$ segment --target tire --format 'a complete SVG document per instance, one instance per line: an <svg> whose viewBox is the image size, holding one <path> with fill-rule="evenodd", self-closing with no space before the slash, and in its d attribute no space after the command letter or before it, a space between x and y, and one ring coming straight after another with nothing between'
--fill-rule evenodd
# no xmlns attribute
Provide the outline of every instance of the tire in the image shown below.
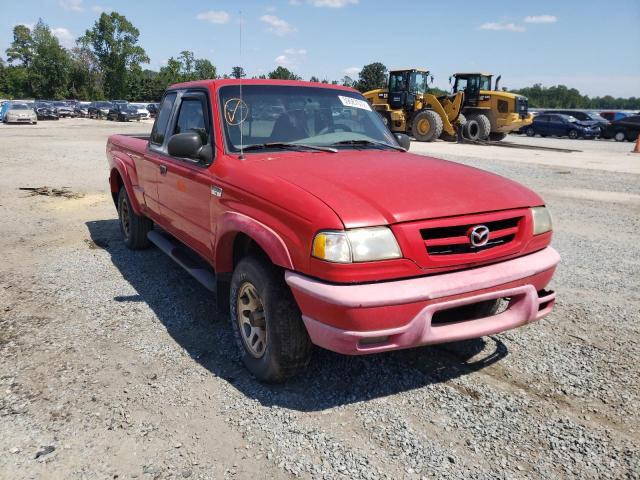
<svg viewBox="0 0 640 480"><path fill-rule="evenodd" d="M528 137L535 137L535 131L533 127L528 127L525 132Z"/></svg>
<svg viewBox="0 0 640 480"><path fill-rule="evenodd" d="M638 133L634 135L634 133L630 131L628 131L626 135L626 137L627 141L631 142L635 142L640 134L640 133Z"/></svg>
<svg viewBox="0 0 640 480"><path fill-rule="evenodd" d="M465 125L463 129L464 138L474 141L480 140L480 136L481 128L475 116L470 116L467 120Z"/></svg>
<svg viewBox="0 0 640 480"><path fill-rule="evenodd" d="M144 249L149 247L151 243L147 237L148 232L153 229L153 222L146 217L137 215L133 210L125 188L121 187L118 197L118 210L119 222L125 245L130 249L135 250Z"/></svg>
<svg viewBox="0 0 640 480"><path fill-rule="evenodd" d="M568 137L571 139L577 139L579 136L579 134L577 130L573 129L568 132Z"/></svg>
<svg viewBox="0 0 640 480"><path fill-rule="evenodd" d="M479 114L474 116L475 119L478 123L480 131L480 140L485 140L489 138L491 131L491 124L489 118L483 114Z"/></svg>
<svg viewBox="0 0 640 480"><path fill-rule="evenodd" d="M302 320L301 313L288 286L285 284L283 271L271 264L268 260L255 256L247 256L240 261L233 272L230 288L230 320L241 359L249 371L260 381L270 383L281 383L295 375L307 367L312 353L312 345Z"/></svg>
<svg viewBox="0 0 640 480"><path fill-rule="evenodd" d="M505 133L493 132L489 135L489 139L492 141L501 141L508 136L507 135L506 133Z"/></svg>
<svg viewBox="0 0 640 480"><path fill-rule="evenodd" d="M421 110L414 118L412 124L412 134L416 140L424 142L432 142L439 138L443 130L443 124L442 120L436 112L431 110Z"/></svg>

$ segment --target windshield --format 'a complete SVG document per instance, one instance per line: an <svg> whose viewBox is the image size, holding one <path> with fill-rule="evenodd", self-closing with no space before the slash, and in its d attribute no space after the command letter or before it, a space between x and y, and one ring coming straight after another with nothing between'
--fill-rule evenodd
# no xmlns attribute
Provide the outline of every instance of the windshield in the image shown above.
<svg viewBox="0 0 640 480"><path fill-rule="evenodd" d="M135 113L137 113L138 108L132 105L122 105L121 108L121 110L130 112Z"/></svg>
<svg viewBox="0 0 640 480"><path fill-rule="evenodd" d="M368 102L357 92L326 88L273 85L242 85L242 101L239 97L239 86L221 87L219 95L226 143L229 151L238 152L241 145L245 148L249 146L276 143L289 143L319 146L334 146L337 142L366 141L385 144L394 147L398 146L396 140L382 122L380 116L372 110ZM346 143L336 148L366 148L360 144L356 145Z"/></svg>
<svg viewBox="0 0 640 480"><path fill-rule="evenodd" d="M12 110L27 110L30 108L25 104L12 104L10 108Z"/></svg>
<svg viewBox="0 0 640 480"><path fill-rule="evenodd" d="M64 107L68 106L63 102L60 102L61 101L57 102L54 102L54 105L57 107Z"/></svg>
<svg viewBox="0 0 640 480"><path fill-rule="evenodd" d="M428 88L428 73L424 72L413 72L412 75L412 80L411 84L412 88L415 93L425 93Z"/></svg>

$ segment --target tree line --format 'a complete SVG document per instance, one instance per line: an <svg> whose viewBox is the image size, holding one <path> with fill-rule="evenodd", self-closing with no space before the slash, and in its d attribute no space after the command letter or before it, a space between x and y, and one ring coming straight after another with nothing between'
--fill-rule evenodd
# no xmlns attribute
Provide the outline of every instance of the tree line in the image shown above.
<svg viewBox="0 0 640 480"><path fill-rule="evenodd" d="M149 57L139 43L139 30L124 16L116 12L101 14L92 27L77 39L73 48L65 49L48 26L40 19L33 28L17 24L13 30L13 40L6 52L6 62L0 57L0 98L18 98L98 100L107 99L144 100L158 101L167 86L174 83L203 79L222 78L246 78L243 67L235 66L229 74L220 74L210 60L195 57L192 51L184 50L176 57L172 57L157 71L141 67L149 62ZM547 108L640 109L640 98L589 97L572 88L561 85L547 88L535 83L535 86L512 91L529 97L529 106ZM362 92L387 86L388 70L382 62L376 62L363 66L356 80L346 75L340 80L328 80L313 76L308 80L323 83L338 84L355 88ZM284 66L279 66L272 71L254 78L296 80L303 79ZM432 88L432 93L439 95L448 94L444 89Z"/></svg>

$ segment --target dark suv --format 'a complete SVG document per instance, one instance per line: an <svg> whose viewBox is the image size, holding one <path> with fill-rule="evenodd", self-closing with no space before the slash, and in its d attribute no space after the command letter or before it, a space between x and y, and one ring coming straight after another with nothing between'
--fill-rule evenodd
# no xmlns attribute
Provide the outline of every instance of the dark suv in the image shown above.
<svg viewBox="0 0 640 480"><path fill-rule="evenodd" d="M632 142L636 141L640 133L640 115L634 115L632 116L628 116L612 122L604 131L602 136L609 139L612 138L620 142L626 140Z"/></svg>
<svg viewBox="0 0 640 480"><path fill-rule="evenodd" d="M560 137L567 136L572 139L581 138L594 138L600 134L600 127L596 126L594 122L582 122L569 115L559 114L554 112L552 115L548 113L537 115L534 119L533 123L525 128L526 135L531 137L538 135L543 137L550 136L556 136Z"/></svg>
<svg viewBox="0 0 640 480"><path fill-rule="evenodd" d="M133 105L125 104L118 103L118 104L113 105L106 116L107 120L127 121L134 120L140 121L140 115L137 108Z"/></svg>
<svg viewBox="0 0 640 480"><path fill-rule="evenodd" d="M110 110L113 106L112 103L105 101L99 101L95 102L92 102L87 109L89 118L101 118L106 117Z"/></svg>

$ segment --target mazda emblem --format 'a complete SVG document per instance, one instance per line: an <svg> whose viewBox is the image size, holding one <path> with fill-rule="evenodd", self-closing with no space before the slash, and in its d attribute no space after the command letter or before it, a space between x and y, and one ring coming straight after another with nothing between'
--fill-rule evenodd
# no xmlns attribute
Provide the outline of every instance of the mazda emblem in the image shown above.
<svg viewBox="0 0 640 480"><path fill-rule="evenodd" d="M470 242L472 246L476 247L480 247L488 244L490 231L488 227L484 225L477 225L470 230L469 236Z"/></svg>

